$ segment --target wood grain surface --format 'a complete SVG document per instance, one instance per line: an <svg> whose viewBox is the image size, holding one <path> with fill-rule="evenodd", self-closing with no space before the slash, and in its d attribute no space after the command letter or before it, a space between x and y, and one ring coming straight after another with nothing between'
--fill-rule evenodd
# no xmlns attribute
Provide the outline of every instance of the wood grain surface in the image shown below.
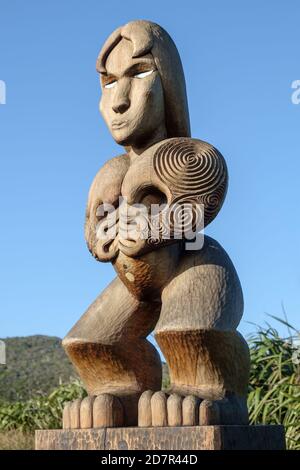
<svg viewBox="0 0 300 470"><path fill-rule="evenodd" d="M239 426L192 426L143 428L139 427L75 430L42 430L36 431L36 450L281 450L285 449L285 442L284 427L279 425Z"/></svg>

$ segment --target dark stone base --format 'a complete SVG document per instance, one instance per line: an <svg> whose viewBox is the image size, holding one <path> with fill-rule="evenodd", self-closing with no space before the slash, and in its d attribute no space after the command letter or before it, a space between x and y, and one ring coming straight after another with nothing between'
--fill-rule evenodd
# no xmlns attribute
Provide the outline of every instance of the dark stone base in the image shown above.
<svg viewBox="0 0 300 470"><path fill-rule="evenodd" d="M237 425L215 426L158 427L144 428L135 427L129 428L112 428L104 429L100 428L80 430L44 430L36 431L35 440L37 450L285 450L285 436L283 426L275 425L243 426Z"/></svg>

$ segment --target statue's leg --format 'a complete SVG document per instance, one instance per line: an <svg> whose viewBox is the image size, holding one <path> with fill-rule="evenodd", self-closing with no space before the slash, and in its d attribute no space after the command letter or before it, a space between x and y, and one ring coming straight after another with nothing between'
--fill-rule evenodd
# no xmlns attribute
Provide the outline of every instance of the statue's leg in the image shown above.
<svg viewBox="0 0 300 470"><path fill-rule="evenodd" d="M161 306L159 302L140 302L131 295L120 279L116 278L103 292L88 309L63 340L63 346L80 376L90 397L97 397L84 400L82 404L77 401L66 407L65 415L66 427L69 427L70 406L74 421L71 427L77 427L81 407L84 415L82 426L89 427L93 407L94 417L94 426L107 426L124 424L133 426L137 421L137 402L140 395L144 390L149 389L159 390L161 386L161 363L159 355L154 346L145 338L153 329L157 321Z"/></svg>
<svg viewBox="0 0 300 470"><path fill-rule="evenodd" d="M236 329L243 312L243 300L241 288L236 272L227 254L217 242L206 236L203 249L198 252L184 252L178 270L162 292L162 307L160 317L155 329L155 337L168 364L170 376L170 388L165 396L160 392L150 396L150 392L145 392L140 401L140 415L144 415L148 400L152 408L153 425L157 425L157 416L165 414L165 420L185 424L246 424L248 420L246 400L249 370L249 350L246 342ZM144 418L138 421L143 426Z"/></svg>

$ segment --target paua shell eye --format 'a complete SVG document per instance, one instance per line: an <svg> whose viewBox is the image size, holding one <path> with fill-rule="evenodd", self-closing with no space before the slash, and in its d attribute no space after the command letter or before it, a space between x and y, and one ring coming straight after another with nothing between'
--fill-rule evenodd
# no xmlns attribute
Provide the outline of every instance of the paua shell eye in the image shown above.
<svg viewBox="0 0 300 470"><path fill-rule="evenodd" d="M141 72L133 76L136 78L140 78L138 79L145 78L147 76L151 75L153 72L153 70L151 70L147 71Z"/></svg>
<svg viewBox="0 0 300 470"><path fill-rule="evenodd" d="M109 89L115 87L117 83L116 79L115 81L113 81L104 85L104 88Z"/></svg>

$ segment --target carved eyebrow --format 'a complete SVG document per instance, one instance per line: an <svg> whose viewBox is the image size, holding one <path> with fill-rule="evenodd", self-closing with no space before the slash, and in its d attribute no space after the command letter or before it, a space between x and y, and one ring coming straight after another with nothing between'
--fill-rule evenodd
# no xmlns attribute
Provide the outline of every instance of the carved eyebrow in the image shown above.
<svg viewBox="0 0 300 470"><path fill-rule="evenodd" d="M117 77L112 74L102 73L99 75L101 76L101 80L102 86L104 86L117 80Z"/></svg>
<svg viewBox="0 0 300 470"><path fill-rule="evenodd" d="M133 76L139 73L140 73L152 70L156 70L155 64L153 62L149 61L145 62L139 62L132 65L127 69L125 71L124 75L129 76Z"/></svg>

